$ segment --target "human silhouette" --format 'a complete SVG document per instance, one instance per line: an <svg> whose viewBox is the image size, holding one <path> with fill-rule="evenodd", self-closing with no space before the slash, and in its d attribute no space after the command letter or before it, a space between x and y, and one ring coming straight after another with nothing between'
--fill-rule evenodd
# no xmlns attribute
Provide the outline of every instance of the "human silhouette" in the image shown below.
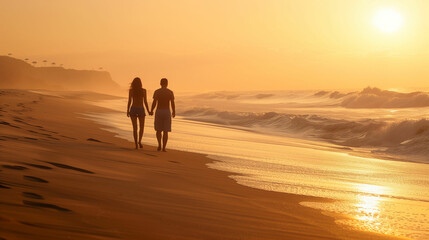
<svg viewBox="0 0 429 240"><path fill-rule="evenodd" d="M158 151L161 151L161 140L162 138L162 151L166 152L166 147L168 139L168 132L171 132L171 117L175 118L175 108L174 95L172 91L167 88L168 84L168 80L166 78L162 78L160 82L161 88L157 89L154 93L153 98L154 100L151 108L150 115L153 115L153 111L157 106L154 122L154 126L158 143ZM170 102L171 104L171 113L170 110Z"/></svg>
<svg viewBox="0 0 429 240"><path fill-rule="evenodd" d="M133 129L133 133L135 145L135 148L138 149L138 147L143 148L141 142L144 130L145 115L146 116L144 107L145 106L149 113L149 106L148 108L146 89L142 88L142 83L140 78L136 77L132 82L130 87L127 108L127 117L131 118ZM139 121L139 137L137 142L137 118Z"/></svg>

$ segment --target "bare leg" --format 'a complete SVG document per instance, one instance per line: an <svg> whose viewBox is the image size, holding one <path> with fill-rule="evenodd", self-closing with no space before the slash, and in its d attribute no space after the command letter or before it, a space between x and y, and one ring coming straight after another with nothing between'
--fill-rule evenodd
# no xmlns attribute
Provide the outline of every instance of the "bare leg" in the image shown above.
<svg viewBox="0 0 429 240"><path fill-rule="evenodd" d="M160 151L161 149L161 131L157 131L156 134L157 139L158 143L158 149L156 150Z"/></svg>
<svg viewBox="0 0 429 240"><path fill-rule="evenodd" d="M140 126L139 133L139 139L138 143L140 148L143 148L143 144L142 146L141 142L144 130L145 119L144 115L143 117L139 117L139 124L140 122L139 128Z"/></svg>
<svg viewBox="0 0 429 240"><path fill-rule="evenodd" d="M133 135L136 149L138 149L137 140L137 117L133 116L129 117L131 118L133 129Z"/></svg>
<svg viewBox="0 0 429 240"><path fill-rule="evenodd" d="M162 151L166 152L165 148L166 148L167 143L168 139L168 133L169 132L165 131L163 133L163 146Z"/></svg>

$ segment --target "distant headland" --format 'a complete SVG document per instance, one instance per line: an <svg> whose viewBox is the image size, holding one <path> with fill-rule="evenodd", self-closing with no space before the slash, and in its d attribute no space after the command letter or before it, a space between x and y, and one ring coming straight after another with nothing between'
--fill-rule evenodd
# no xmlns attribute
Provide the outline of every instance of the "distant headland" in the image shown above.
<svg viewBox="0 0 429 240"><path fill-rule="evenodd" d="M0 88L29 89L42 89L49 90L72 91L91 91L110 94L120 94L121 88L116 82L112 80L110 73L106 71L86 70L66 69L60 66L48 67L36 67L22 60L6 56L0 56Z"/></svg>

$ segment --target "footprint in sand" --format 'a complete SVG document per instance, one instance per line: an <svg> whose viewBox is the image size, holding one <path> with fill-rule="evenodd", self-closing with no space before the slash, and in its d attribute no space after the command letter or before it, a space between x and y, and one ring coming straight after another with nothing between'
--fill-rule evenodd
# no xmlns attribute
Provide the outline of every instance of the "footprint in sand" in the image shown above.
<svg viewBox="0 0 429 240"><path fill-rule="evenodd" d="M46 169L48 170L53 169L51 167L37 164L26 163L22 163L22 164L26 164L25 165L41 169Z"/></svg>
<svg viewBox="0 0 429 240"><path fill-rule="evenodd" d="M38 182L43 183L49 183L48 181L41 178L36 177L32 176L28 176L27 175L23 176L24 179L30 181Z"/></svg>
<svg viewBox="0 0 429 240"><path fill-rule="evenodd" d="M71 210L52 204L37 202L25 200L23 200L23 204L28 206L37 207L52 209L63 212L71 212Z"/></svg>
<svg viewBox="0 0 429 240"><path fill-rule="evenodd" d="M44 129L42 126L38 125L31 124L22 120L22 118L16 117L14 119L15 123L16 122L24 124L30 126L38 128L42 131L53 133L55 133L56 135L57 132L52 131Z"/></svg>
<svg viewBox="0 0 429 240"><path fill-rule="evenodd" d="M71 170L81 172L87 173L94 174L94 172L84 169L75 167L68 165L59 163L44 161L47 163L57 167Z"/></svg>
<svg viewBox="0 0 429 240"><path fill-rule="evenodd" d="M59 136L61 137L69 139L76 140L78 139L75 138L62 135Z"/></svg>
<svg viewBox="0 0 429 240"><path fill-rule="evenodd" d="M44 197L38 194L30 192L22 192L22 196L26 197L27 198L36 199L43 200L44 198Z"/></svg>
<svg viewBox="0 0 429 240"><path fill-rule="evenodd" d="M90 141L102 143L102 141L92 138L88 138L87 141Z"/></svg>
<svg viewBox="0 0 429 240"><path fill-rule="evenodd" d="M48 133L58 134L58 132L47 130L40 126L35 126L38 127L39 127L41 131L50 132Z"/></svg>
<svg viewBox="0 0 429 240"><path fill-rule="evenodd" d="M37 140L39 139L28 137L24 137L24 139L33 140Z"/></svg>
<svg viewBox="0 0 429 240"><path fill-rule="evenodd" d="M19 140L19 139L15 137L6 136L2 136L0 137L12 140Z"/></svg>
<svg viewBox="0 0 429 240"><path fill-rule="evenodd" d="M9 189L11 188L7 186L0 182L0 189Z"/></svg>
<svg viewBox="0 0 429 240"><path fill-rule="evenodd" d="M17 122L26 124L28 124L24 122L20 119L14 119L15 122Z"/></svg>
<svg viewBox="0 0 429 240"><path fill-rule="evenodd" d="M9 122L1 121L0 124L12 127L16 128L20 128L20 127L10 124Z"/></svg>
<svg viewBox="0 0 429 240"><path fill-rule="evenodd" d="M2 165L3 168L15 170L25 170L29 168L23 167L25 166L13 165Z"/></svg>
<svg viewBox="0 0 429 240"><path fill-rule="evenodd" d="M50 139L57 140L61 140L57 138L52 136L52 135L45 133L38 132L33 130L26 130L29 132L41 135L46 137Z"/></svg>

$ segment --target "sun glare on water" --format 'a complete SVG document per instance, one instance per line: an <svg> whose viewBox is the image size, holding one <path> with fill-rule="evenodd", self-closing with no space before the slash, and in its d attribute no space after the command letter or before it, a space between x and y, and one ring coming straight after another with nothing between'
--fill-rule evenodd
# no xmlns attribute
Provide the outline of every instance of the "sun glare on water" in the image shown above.
<svg viewBox="0 0 429 240"><path fill-rule="evenodd" d="M387 9L381 9L375 14L373 19L373 23L381 32L388 33L392 33L398 31L403 25L404 20L402 15L397 11L394 9L389 9L385 8Z"/></svg>

